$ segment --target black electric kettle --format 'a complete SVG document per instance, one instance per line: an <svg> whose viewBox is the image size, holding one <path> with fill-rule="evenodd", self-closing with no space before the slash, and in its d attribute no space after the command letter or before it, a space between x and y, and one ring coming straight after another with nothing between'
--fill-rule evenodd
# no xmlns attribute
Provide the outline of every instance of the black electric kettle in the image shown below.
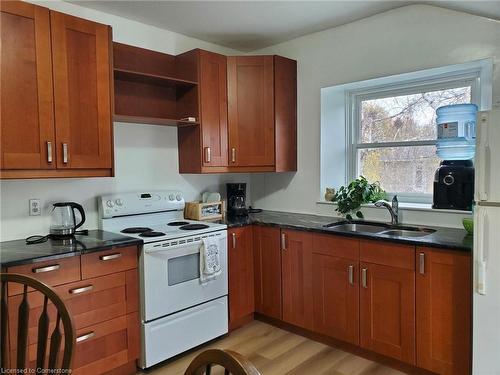
<svg viewBox="0 0 500 375"><path fill-rule="evenodd" d="M75 235L76 229L83 225L85 221L85 213L83 208L80 204L73 202L63 202L59 203L54 203L51 215L50 235L60 237ZM78 223L75 213L75 209L79 213L80 219Z"/></svg>

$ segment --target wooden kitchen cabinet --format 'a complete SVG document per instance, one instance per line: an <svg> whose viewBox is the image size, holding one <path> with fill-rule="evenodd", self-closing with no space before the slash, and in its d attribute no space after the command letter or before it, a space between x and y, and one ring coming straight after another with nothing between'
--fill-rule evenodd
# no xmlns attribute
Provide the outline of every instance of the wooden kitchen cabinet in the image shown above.
<svg viewBox="0 0 500 375"><path fill-rule="evenodd" d="M51 11L52 44L54 83L54 96L57 148L57 167L76 169L112 169L112 164L111 71L111 27L57 12Z"/></svg>
<svg viewBox="0 0 500 375"><path fill-rule="evenodd" d="M139 303L137 257L138 251L137 247L129 246L64 258L51 261L11 267L5 269L9 273L25 273L50 284L64 301L74 321L77 337L73 363L73 374L105 374L114 372L122 375L136 373L136 361L139 356ZM28 366L34 368L37 350L38 319L43 308L44 297L40 292L32 291L27 294L30 311L28 326ZM17 350L18 308L24 296L11 287L13 283L9 288L9 295L8 299L10 351L11 364L15 361ZM106 265L106 270L102 267L92 274L80 276L80 269L84 270L97 258L124 253L124 257L98 259ZM56 317L56 311L53 305L48 305L48 313L50 321L49 333L54 329ZM32 272L45 266L44 272ZM59 268L46 268L58 264ZM76 268L78 273L73 273Z"/></svg>
<svg viewBox="0 0 500 375"><path fill-rule="evenodd" d="M312 291L314 314L313 312L314 331L359 346L359 241L328 235L313 234L312 258L313 272L313 287Z"/></svg>
<svg viewBox="0 0 500 375"><path fill-rule="evenodd" d="M273 56L232 56L227 58L228 103L229 149L229 165L243 167L271 167L275 166L274 101L274 69Z"/></svg>
<svg viewBox="0 0 500 375"><path fill-rule="evenodd" d="M312 235L310 232L281 229L282 266L281 274L282 280L282 315L284 321L297 326L308 329L312 329L313 325L313 278L312 255Z"/></svg>
<svg viewBox="0 0 500 375"><path fill-rule="evenodd" d="M415 286L414 247L410 246L370 241L361 241L360 246L360 344L363 348L415 365Z"/></svg>
<svg viewBox="0 0 500 375"><path fill-rule="evenodd" d="M228 274L229 292L229 323L231 330L244 324L253 317L254 307L254 278L253 255L253 244L252 240L253 234L252 226L247 226L228 230L228 264L229 270Z"/></svg>
<svg viewBox="0 0 500 375"><path fill-rule="evenodd" d="M40 170L49 170L55 168L55 160L48 152L51 147L55 147L55 138L53 104L52 65L50 31L50 18L48 9L20 1L1 1L0 5L1 17L1 96L1 143L0 158L2 170L21 170L25 169Z"/></svg>
<svg viewBox="0 0 500 375"><path fill-rule="evenodd" d="M255 311L264 315L278 319L281 319L282 315L281 260L280 233L280 228L274 227L253 225L254 264L255 305Z"/></svg>
<svg viewBox="0 0 500 375"><path fill-rule="evenodd" d="M471 284L471 259L470 254L421 247L417 248L416 255L417 272L416 276L417 358L417 366L442 375L454 375L469 374L471 370Z"/></svg>
<svg viewBox="0 0 500 375"><path fill-rule="evenodd" d="M27 3L7 1L1 3L2 43L1 94L1 178L84 177L111 176L113 172L111 105L110 48L111 28L107 26L70 16Z"/></svg>

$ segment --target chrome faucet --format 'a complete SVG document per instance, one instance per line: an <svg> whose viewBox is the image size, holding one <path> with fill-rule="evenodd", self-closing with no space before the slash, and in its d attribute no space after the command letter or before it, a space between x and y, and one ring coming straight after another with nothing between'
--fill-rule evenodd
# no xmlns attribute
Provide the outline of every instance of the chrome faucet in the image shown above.
<svg viewBox="0 0 500 375"><path fill-rule="evenodd" d="M392 206L391 204L390 206L388 202L384 200L380 200L375 203L376 207L380 208L384 207L387 208L391 216L391 225L398 225L399 223L399 209L397 195L395 195L392 200Z"/></svg>

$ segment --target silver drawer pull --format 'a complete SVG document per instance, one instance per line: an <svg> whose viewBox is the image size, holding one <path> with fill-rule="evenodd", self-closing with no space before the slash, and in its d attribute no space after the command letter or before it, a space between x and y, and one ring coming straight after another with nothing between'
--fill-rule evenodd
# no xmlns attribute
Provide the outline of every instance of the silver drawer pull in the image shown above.
<svg viewBox="0 0 500 375"><path fill-rule="evenodd" d="M425 253L420 253L419 256L419 273L421 274L425 274Z"/></svg>
<svg viewBox="0 0 500 375"><path fill-rule="evenodd" d="M368 269L364 268L362 270L362 286L363 288L367 288L367 270Z"/></svg>
<svg viewBox="0 0 500 375"><path fill-rule="evenodd" d="M231 162L234 162L232 163L236 162L236 150L235 148L231 148Z"/></svg>
<svg viewBox="0 0 500 375"><path fill-rule="evenodd" d="M47 161L48 163L52 163L53 159L52 152L52 143L51 141L47 141Z"/></svg>
<svg viewBox="0 0 500 375"><path fill-rule="evenodd" d="M123 255L120 253L116 253L114 254L107 255L101 256L98 258L103 261L107 261L119 258Z"/></svg>
<svg viewBox="0 0 500 375"><path fill-rule="evenodd" d="M232 245L233 249L236 249L236 233L232 233Z"/></svg>
<svg viewBox="0 0 500 375"><path fill-rule="evenodd" d="M49 266L36 268L32 269L32 272L35 273L42 273L54 271L59 269L60 267L60 265L58 264L57 264Z"/></svg>
<svg viewBox="0 0 500 375"><path fill-rule="evenodd" d="M69 291L70 294L78 294L83 293L89 291L93 289L93 285L89 285L87 286L71 289Z"/></svg>
<svg viewBox="0 0 500 375"><path fill-rule="evenodd" d="M63 163L66 164L68 163L68 145L67 143L63 143Z"/></svg>
<svg viewBox="0 0 500 375"><path fill-rule="evenodd" d="M92 332L87 333L83 335L77 337L76 339L76 343L79 343L87 340L95 336L95 334L92 330Z"/></svg>
<svg viewBox="0 0 500 375"><path fill-rule="evenodd" d="M205 147L205 161L206 163L210 163L211 161L211 148L209 147Z"/></svg>
<svg viewBox="0 0 500 375"><path fill-rule="evenodd" d="M286 249L286 233L282 233L281 236L281 247L284 252Z"/></svg>
<svg viewBox="0 0 500 375"><path fill-rule="evenodd" d="M350 285L354 285L354 267L353 265L349 265L348 268L348 280Z"/></svg>

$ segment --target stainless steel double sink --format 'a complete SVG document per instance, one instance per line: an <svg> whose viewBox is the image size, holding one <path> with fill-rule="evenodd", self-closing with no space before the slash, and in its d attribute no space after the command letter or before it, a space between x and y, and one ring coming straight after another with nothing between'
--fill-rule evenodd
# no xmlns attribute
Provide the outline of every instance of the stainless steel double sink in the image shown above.
<svg viewBox="0 0 500 375"><path fill-rule="evenodd" d="M410 238L427 236L435 232L435 230L430 228L411 226L395 226L383 223L366 221L340 221L334 223L326 224L325 227L338 232L362 233L367 234L378 234L393 237Z"/></svg>

